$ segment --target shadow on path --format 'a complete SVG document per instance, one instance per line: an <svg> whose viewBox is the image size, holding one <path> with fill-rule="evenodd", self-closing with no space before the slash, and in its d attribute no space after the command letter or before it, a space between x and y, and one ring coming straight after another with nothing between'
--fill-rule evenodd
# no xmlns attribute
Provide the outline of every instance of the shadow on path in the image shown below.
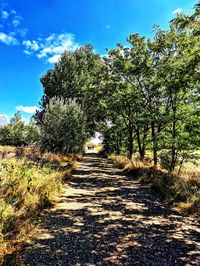
<svg viewBox="0 0 200 266"><path fill-rule="evenodd" d="M136 181L130 181L121 171L117 169L108 161L96 155L87 155L81 163L71 179L66 186L65 194L59 198L58 204L52 209L46 212L48 222L39 228L37 236L33 239L32 243L27 246L22 256L24 261L24 265L61 265L65 266L70 265L156 265L162 266L179 265L200 265L200 259L198 246L200 241L200 232L197 222L191 218L183 217L174 211L168 209L162 205L158 198L154 195L150 189L146 188Z"/></svg>

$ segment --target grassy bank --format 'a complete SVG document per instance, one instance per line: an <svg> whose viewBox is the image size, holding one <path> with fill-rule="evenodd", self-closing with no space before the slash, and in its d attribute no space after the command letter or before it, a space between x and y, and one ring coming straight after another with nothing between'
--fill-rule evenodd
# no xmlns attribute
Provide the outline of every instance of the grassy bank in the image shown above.
<svg viewBox="0 0 200 266"><path fill-rule="evenodd" d="M109 158L118 166L128 173L131 177L140 179L141 182L148 184L161 195L162 199L168 203L172 206L186 213L194 215L200 217L200 167L196 166L191 163L188 163L183 166L183 169L180 173L177 169L173 174L169 175L168 171L158 166L156 170L152 165L150 159L143 163L135 159L129 160L127 157L119 155L111 155Z"/></svg>
<svg viewBox="0 0 200 266"><path fill-rule="evenodd" d="M69 176L72 169L78 156L76 155L65 156L61 154L45 153L40 151L36 148L32 147L23 148L5 147L0 147L0 257L6 253L10 253L14 251L16 245L27 237L27 233L38 221L38 214L40 210L53 204L57 194L62 192L62 185L64 180Z"/></svg>

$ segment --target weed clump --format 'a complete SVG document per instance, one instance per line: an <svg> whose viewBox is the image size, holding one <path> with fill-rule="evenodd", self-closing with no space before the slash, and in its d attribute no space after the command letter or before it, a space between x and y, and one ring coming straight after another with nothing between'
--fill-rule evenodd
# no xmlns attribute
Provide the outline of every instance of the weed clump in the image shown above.
<svg viewBox="0 0 200 266"><path fill-rule="evenodd" d="M146 184L150 184L153 189L160 194L163 200L182 211L200 217L200 174L194 166L188 164L184 166L182 171L175 169L175 171L171 174L165 169L160 166L156 167L158 168L153 167L150 161L146 161L142 162L135 159L130 160L126 156L118 155L111 155L109 158L118 166L134 178L138 179L142 182Z"/></svg>
<svg viewBox="0 0 200 266"><path fill-rule="evenodd" d="M42 152L32 147L7 149L7 146L3 149L0 149L0 157L2 158L0 164L0 256L8 252L12 243L19 239L23 240L26 235L27 230L30 230L31 225L34 226L38 214L41 209L51 206L55 200L58 193L62 192L62 185L67 176L70 176L71 170L74 166L76 159L80 159L81 157L77 155L72 155L68 156L60 154Z"/></svg>

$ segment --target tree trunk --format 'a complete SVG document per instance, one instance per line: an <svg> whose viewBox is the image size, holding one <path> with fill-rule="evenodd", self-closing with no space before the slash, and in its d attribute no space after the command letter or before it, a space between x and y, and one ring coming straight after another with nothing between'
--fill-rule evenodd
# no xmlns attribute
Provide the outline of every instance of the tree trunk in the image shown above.
<svg viewBox="0 0 200 266"><path fill-rule="evenodd" d="M117 153L119 156L121 148L122 144L122 136L121 132L118 132L117 137Z"/></svg>
<svg viewBox="0 0 200 266"><path fill-rule="evenodd" d="M143 161L144 160L145 152L144 142L143 145L141 144L140 135L139 129L137 127L136 132L138 146L140 157L140 161Z"/></svg>
<svg viewBox="0 0 200 266"><path fill-rule="evenodd" d="M157 151L158 149L157 136L155 127L155 123L153 122L151 123L152 133L153 149L153 155L154 167L157 167L158 159Z"/></svg>
<svg viewBox="0 0 200 266"><path fill-rule="evenodd" d="M116 152L119 156L120 152L120 145L118 136L117 134L116 143Z"/></svg>
<svg viewBox="0 0 200 266"><path fill-rule="evenodd" d="M170 173L172 173L174 171L176 163L176 134L177 136L176 131L176 107L174 107L173 110L173 116L172 131L172 147L171 152L172 156L171 158Z"/></svg>
<svg viewBox="0 0 200 266"><path fill-rule="evenodd" d="M145 148L143 147L140 152L140 161L144 162L142 161L144 161L145 153Z"/></svg>
<svg viewBox="0 0 200 266"><path fill-rule="evenodd" d="M129 139L128 148L129 153L128 158L131 159L132 159L133 151L133 135L132 128L130 128L129 131L129 137L128 141Z"/></svg>

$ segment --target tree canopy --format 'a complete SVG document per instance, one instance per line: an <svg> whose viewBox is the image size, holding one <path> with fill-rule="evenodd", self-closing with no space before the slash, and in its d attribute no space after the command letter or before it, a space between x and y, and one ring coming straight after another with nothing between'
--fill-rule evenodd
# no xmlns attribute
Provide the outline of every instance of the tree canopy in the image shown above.
<svg viewBox="0 0 200 266"><path fill-rule="evenodd" d="M163 30L159 26L154 27L154 37L148 39L136 33L129 36L126 45L118 43L116 48L109 50L107 56L102 56L96 53L90 44L80 47L72 52L65 52L58 63L40 79L44 89L44 94L41 100L41 109L35 116L40 129L42 143L47 149L65 152L81 151L85 140L93 135L95 131L100 131L104 137L104 147L106 152L126 153L131 158L134 152L139 154L139 158L142 162L148 149L152 154L155 167L158 162L162 163L163 153L168 160L168 170L173 171L176 165L189 157L192 151L199 148L200 140L199 134L200 126L199 114L200 87L199 83L200 69L200 44L199 4L196 4L193 14L187 15L182 13L177 15L174 19L170 21L168 30ZM10 126L14 127L16 125L22 127L17 116L11 121Z"/></svg>

